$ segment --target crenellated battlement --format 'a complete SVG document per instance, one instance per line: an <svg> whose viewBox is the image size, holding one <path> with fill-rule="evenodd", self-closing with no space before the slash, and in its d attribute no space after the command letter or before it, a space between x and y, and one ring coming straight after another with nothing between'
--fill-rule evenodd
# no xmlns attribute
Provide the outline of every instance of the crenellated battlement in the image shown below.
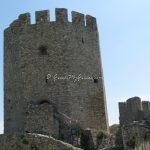
<svg viewBox="0 0 150 150"><path fill-rule="evenodd" d="M27 13L19 15L18 19L14 21L10 24L10 27L13 27L11 28L16 27L27 25L30 25L31 24L30 15L29 13Z"/></svg>
<svg viewBox="0 0 150 150"><path fill-rule="evenodd" d="M137 97L133 97L129 99L125 102L119 102L119 106L120 120L120 124L126 124L130 123L134 121L144 120L149 118L150 114L150 102L148 101L141 101L141 98Z"/></svg>
<svg viewBox="0 0 150 150"><path fill-rule="evenodd" d="M68 13L67 9L61 8L63 9L56 8L55 11L56 18L56 22L63 23L67 23L68 21Z"/></svg>
<svg viewBox="0 0 150 150"><path fill-rule="evenodd" d="M85 15L74 11L72 11L72 23L76 25L86 26L85 25Z"/></svg>
<svg viewBox="0 0 150 150"><path fill-rule="evenodd" d="M39 23L45 23L50 22L50 14L49 10L46 10L42 11L36 11L35 14L36 21L37 25Z"/></svg>
<svg viewBox="0 0 150 150"><path fill-rule="evenodd" d="M86 28L92 31L97 31L97 25L96 18L89 15L85 15L81 13L73 11L71 13L72 19L71 23L69 20L68 22L68 10L63 8L56 8L55 11L55 15L56 21L51 21L50 18L50 12L49 10L37 11L35 13L35 24L42 24L47 23L51 25L52 22L58 24L71 24L77 26L81 26ZM13 28L20 27L24 28L23 27L31 25L31 18L30 13L27 13L19 15L18 19L17 19L10 24L10 27Z"/></svg>

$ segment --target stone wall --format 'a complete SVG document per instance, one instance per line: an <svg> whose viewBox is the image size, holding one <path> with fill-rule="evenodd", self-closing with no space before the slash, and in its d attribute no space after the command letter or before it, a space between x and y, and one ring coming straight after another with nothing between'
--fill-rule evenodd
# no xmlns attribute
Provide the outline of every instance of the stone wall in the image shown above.
<svg viewBox="0 0 150 150"><path fill-rule="evenodd" d="M64 114L60 112L58 112L57 108L51 103L46 102L48 101L42 101L42 104L41 102L38 104L29 104L28 106L28 110L26 113L26 118L25 127L26 133L37 133L51 136L63 141L74 145L75 146L79 146L80 144L79 140L80 140L82 129L80 126L80 124L74 120L73 120Z"/></svg>
<svg viewBox="0 0 150 150"><path fill-rule="evenodd" d="M124 149L127 150L137 149L138 150L138 149L142 150L149 150L148 144L149 146L150 144L150 122L146 121L140 121L142 122L137 121L137 122L132 123L128 125L122 126L122 134ZM144 148L145 146L145 149Z"/></svg>
<svg viewBox="0 0 150 150"><path fill-rule="evenodd" d="M44 101L37 104L29 104L26 112L25 123L25 131L28 133L37 133L45 135L49 135L58 138L59 136L59 124L60 126L59 118L56 117L57 113L58 113L56 107L55 109L54 105L45 101Z"/></svg>

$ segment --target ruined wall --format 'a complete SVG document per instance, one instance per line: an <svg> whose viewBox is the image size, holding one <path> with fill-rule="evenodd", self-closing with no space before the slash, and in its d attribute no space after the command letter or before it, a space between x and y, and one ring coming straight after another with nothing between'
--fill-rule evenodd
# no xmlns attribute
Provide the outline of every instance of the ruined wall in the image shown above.
<svg viewBox="0 0 150 150"><path fill-rule="evenodd" d="M56 109L52 104L48 103L45 102L45 103L33 105L34 104L29 104L28 107L28 111L26 113L25 128L25 132L30 133L39 133L45 135L49 135L54 137L57 138L59 137L59 118L56 117L57 113L58 113Z"/></svg>
<svg viewBox="0 0 150 150"><path fill-rule="evenodd" d="M38 120L43 120L42 109L37 105L43 101L51 102L55 104L59 112L61 112L76 121L84 128L93 128L98 130L101 129L107 130L108 128L107 112L106 107L105 93L101 60L99 49L99 41L96 20L94 17L88 15L84 16L84 15L76 12L72 12L72 22L68 21L67 9L56 9L56 21L50 21L49 11L36 11L36 23L31 25L30 18L30 14L28 13L20 15L18 19L13 22L10 27L5 30L4 35L5 40L4 47L4 116L4 132L7 133L25 132L27 127L32 127L29 129L33 129L34 116L28 117L28 113L37 114L41 114ZM89 80L80 80L79 82L75 81L75 76L79 76L80 74L85 77L93 77ZM35 111L36 113L29 112L29 103L38 107ZM48 122L52 119L49 118L44 124L48 134L50 126ZM65 80L55 80L52 78L56 75L65 77ZM49 105L44 107L47 107L47 112L45 109L45 115L53 112L48 110ZM46 132L41 130L38 132ZM43 121L38 121L42 124ZM96 77L101 77L97 79ZM74 76L67 76L72 75Z"/></svg>
<svg viewBox="0 0 150 150"><path fill-rule="evenodd" d="M131 123L122 127L122 134L124 149L127 150L149 150L150 142L150 122L142 121L141 122L137 121L138 122Z"/></svg>
<svg viewBox="0 0 150 150"><path fill-rule="evenodd" d="M142 100L138 97L134 97L129 99L125 102L121 102L119 103L120 121L120 127L121 131L120 135L122 136L123 145L125 150L149 150L150 142L150 102L148 101L140 101Z"/></svg>
<svg viewBox="0 0 150 150"><path fill-rule="evenodd" d="M134 121L146 120L150 120L150 102L148 101L140 101L142 100L138 97L134 97L129 99L125 102L120 102L119 104L119 108L120 118L119 116L120 121L120 125L125 125L133 122Z"/></svg>

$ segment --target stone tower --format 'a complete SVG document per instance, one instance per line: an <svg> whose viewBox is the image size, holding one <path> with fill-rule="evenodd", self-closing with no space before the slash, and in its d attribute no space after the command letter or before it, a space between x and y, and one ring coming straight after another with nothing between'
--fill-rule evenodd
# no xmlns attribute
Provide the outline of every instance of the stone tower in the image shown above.
<svg viewBox="0 0 150 150"><path fill-rule="evenodd" d="M71 120L76 121L83 129L90 128L98 130L101 129L108 130L108 124L107 115L105 94L103 78L103 74L100 54L98 33L97 29L96 20L94 17L76 12L72 12L72 22L68 21L67 9L56 9L56 21L50 21L49 11L36 11L36 23L31 25L30 18L30 14L28 13L20 15L18 19L13 22L4 32L4 110L4 133L23 133L27 132L34 133L41 133L47 135L51 134L51 131L55 132L59 127L55 113L57 109L63 116L67 116Z"/></svg>
<svg viewBox="0 0 150 150"><path fill-rule="evenodd" d="M120 138L122 141L122 145L124 148L124 150L138 149L141 150L149 150L150 148L150 101L142 101L140 97L135 96L126 100L126 102L119 102L119 111L120 117L119 115L120 123Z"/></svg>
<svg viewBox="0 0 150 150"><path fill-rule="evenodd" d="M119 111L120 115L119 120L120 118L120 124L121 126L130 124L134 122L135 121L149 120L150 122L150 102L148 101L141 101L141 98L135 96L135 97L130 98L125 102L119 102Z"/></svg>

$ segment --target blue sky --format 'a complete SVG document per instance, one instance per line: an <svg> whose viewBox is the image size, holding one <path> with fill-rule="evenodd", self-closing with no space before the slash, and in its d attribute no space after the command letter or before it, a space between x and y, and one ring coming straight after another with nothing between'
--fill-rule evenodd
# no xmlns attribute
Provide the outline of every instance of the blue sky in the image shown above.
<svg viewBox="0 0 150 150"><path fill-rule="evenodd" d="M80 13L89 14L95 16L97 19L100 36L101 53L102 57L103 66L105 83L107 102L108 108L109 120L110 124L118 123L119 119L118 110L118 101L124 101L133 96L138 96L145 100L150 100L150 68L149 70L150 62L150 8L150 0L87 0L83 1L79 0L10 0L2 0L0 7L0 17L1 21L0 26L0 83L1 81L0 90L0 128L2 131L3 117L3 31L13 20L17 18L20 13L30 12L32 15L32 22L34 22L34 12L37 10L41 10L50 9L51 11L52 18L54 21L54 12L55 8L67 8L71 12L72 10L82 12Z"/></svg>

